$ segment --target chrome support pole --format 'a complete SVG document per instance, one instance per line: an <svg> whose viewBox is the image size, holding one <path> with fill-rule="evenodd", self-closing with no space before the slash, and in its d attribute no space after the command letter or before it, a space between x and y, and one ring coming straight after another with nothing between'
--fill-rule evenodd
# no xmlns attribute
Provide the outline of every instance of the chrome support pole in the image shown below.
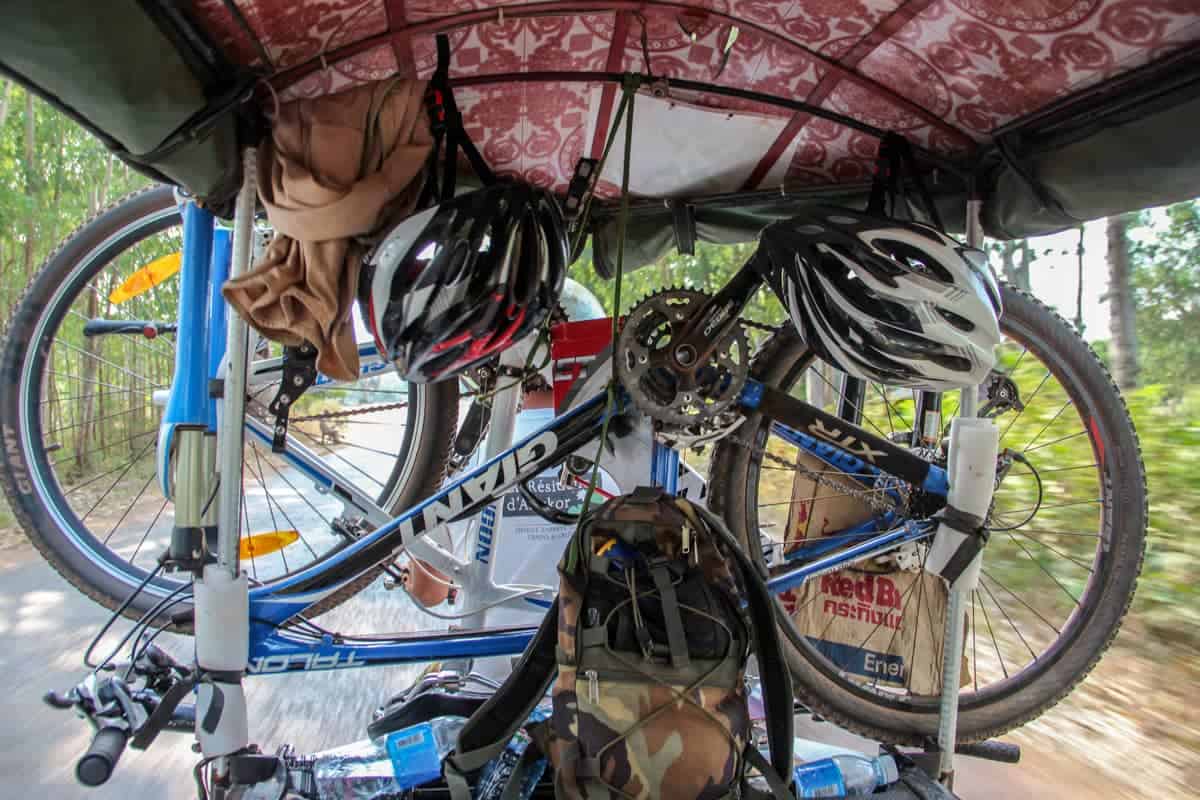
<svg viewBox="0 0 1200 800"><path fill-rule="evenodd" d="M196 669L207 678L198 685L196 693L196 735L204 758L215 759L210 768L221 774L228 768L224 757L245 748L249 742L247 706L240 675L247 665L249 650L248 578L240 572L239 551L245 411L248 363L248 326L237 313L227 314L227 332L222 391L217 420L217 459L218 479L216 519L217 525L216 563L205 564L200 577L193 581ZM256 193L256 150L249 148L243 152L243 180L236 204L230 278L245 273L251 260Z"/></svg>
<svg viewBox="0 0 1200 800"><path fill-rule="evenodd" d="M949 788L953 788L954 766L954 753L957 736L961 668L960 661L965 639L963 621L968 590L949 586L943 645L942 686L938 735L939 761L939 778ZM973 197L968 201L965 228L967 244L974 247L981 247L984 241L980 217L981 200ZM978 387L972 386L961 389L959 417L976 417L978 410Z"/></svg>
<svg viewBox="0 0 1200 800"><path fill-rule="evenodd" d="M245 404L248 358L248 325L237 313L230 313L228 319L226 366L219 424L219 471L221 478L218 500L218 542L216 555L218 566L236 578L239 567L239 546ZM243 155L243 182L237 198L234 225L230 279L239 276L249 268L252 252L254 217L257 198L256 185L256 150L247 147Z"/></svg>

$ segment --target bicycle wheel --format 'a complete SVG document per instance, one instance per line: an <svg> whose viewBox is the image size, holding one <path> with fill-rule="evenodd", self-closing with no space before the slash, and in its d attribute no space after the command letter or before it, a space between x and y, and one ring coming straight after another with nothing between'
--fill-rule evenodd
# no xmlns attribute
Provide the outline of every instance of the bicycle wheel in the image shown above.
<svg viewBox="0 0 1200 800"><path fill-rule="evenodd" d="M1031 296L1004 285L1001 347L989 397L1000 395L996 388L1016 387L1019 403L995 413L1002 451L1015 460L998 487L988 524L993 532L984 553L982 579L966 611L964 662L969 672L961 691L958 738L965 743L996 736L1036 717L1067 695L1089 672L1113 640L1132 599L1143 556L1148 498L1137 438L1124 403L1100 360L1067 322ZM822 632L800 631L780 606L780 620L799 697L815 712L867 736L888 742L919 745L936 735L938 718L937 690L913 691L909 674L901 681L854 676L825 657L817 646ZM770 432L771 421L759 415L746 420L735 441L723 442L714 457L711 503L745 541L760 544L763 533L778 547L788 538L797 450ZM914 403L911 391L867 385L861 426L895 440L910 442ZM757 362L760 380L803 397L804 377L814 359L794 333L782 334ZM925 619L917 592L908 592L898 611L906 626L918 626L911 640L940 647L944 618ZM955 413L958 397L946 395L947 421ZM838 494L838 490L821 488L822 499ZM808 589L813 601L822 596L816 586Z"/></svg>
<svg viewBox="0 0 1200 800"><path fill-rule="evenodd" d="M181 242L181 218L170 187L153 187L129 196L87 222L50 256L15 308L0 355L0 377L15 390L0 395L0 416L5 438L4 489L18 519L37 550L76 588L108 608L116 608L145 577L170 539L174 508L161 492L154 468L161 400L171 383L175 364L171 324L177 312L178 277L169 275ZM453 383L427 386L407 385L389 370L346 384L315 385L295 407L290 433L385 509L399 510L437 490L457 419L458 391ZM253 583L268 584L346 546L351 534L332 525L343 510L335 494L320 494L280 457L246 437L242 536L275 532L276 549L243 547L243 565ZM84 335L84 324L93 320L134 320L156 324L161 334ZM185 584L166 574L155 579L127 609L133 617ZM248 415L262 414L276 390L266 381L251 387ZM314 609L319 614L366 586L376 575L371 573ZM272 355L260 347L252 360ZM171 611L187 610L186 599Z"/></svg>

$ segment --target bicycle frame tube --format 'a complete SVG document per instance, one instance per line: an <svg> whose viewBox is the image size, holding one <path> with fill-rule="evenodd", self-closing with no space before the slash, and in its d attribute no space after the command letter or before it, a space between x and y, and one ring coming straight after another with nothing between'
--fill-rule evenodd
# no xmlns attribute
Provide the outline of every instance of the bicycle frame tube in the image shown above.
<svg viewBox="0 0 1200 800"><path fill-rule="evenodd" d="M180 288L175 371L168 401L159 429L156 466L160 485L165 497L173 500L174 490L169 472L171 450L175 432L181 426L208 426L210 420L207 378L209 331L208 318L214 219L212 213L189 201L182 207L184 237L180 277Z"/></svg>
<svg viewBox="0 0 1200 800"><path fill-rule="evenodd" d="M348 547L275 586L253 589L250 597L251 642L248 672L261 674L479 657L520 653L535 632L533 627L484 632L406 634L357 639L311 636L278 627L383 560L388 559L419 536L493 503L518 481L554 466L598 435L605 416L606 396L602 393L515 443L512 447ZM818 557L818 551L808 551L796 565L773 577L768 586L777 593L863 557L880 554L932 535L932 523L910 521L895 527L889 514L875 521L835 535L860 540L839 552ZM842 449L860 443L830 443L776 422L775 430L800 448L857 479L886 473ZM927 469L924 484L931 493L944 495L945 471L913 457L918 463L905 464L906 470ZM763 386L751 382L743 396L750 409L762 404ZM807 404L789 397L787 402L797 416L812 410ZM862 441L878 448L882 440L861 431ZM311 469L319 476L319 466Z"/></svg>

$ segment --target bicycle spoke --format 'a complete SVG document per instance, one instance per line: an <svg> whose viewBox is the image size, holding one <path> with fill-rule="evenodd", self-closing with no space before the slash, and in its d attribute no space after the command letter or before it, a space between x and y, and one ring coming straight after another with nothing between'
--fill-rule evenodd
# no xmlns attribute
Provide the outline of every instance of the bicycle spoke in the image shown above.
<svg viewBox="0 0 1200 800"><path fill-rule="evenodd" d="M1016 594L1002 582L998 580L985 570L981 570L981 574L1006 592L1020 603L1054 631L1056 635L1061 635L1061 630L1042 616L1041 613L1034 608L1018 595Z"/></svg>
<svg viewBox="0 0 1200 800"><path fill-rule="evenodd" d="M1020 530L1027 535L1032 534L1062 536L1072 536L1092 538L1100 538L1101 535L1097 533L1075 532L1046 530L1040 529L1021 528Z"/></svg>
<svg viewBox="0 0 1200 800"><path fill-rule="evenodd" d="M281 470L277 467L268 459L266 465L271 468L274 473L299 496L304 503L327 525L332 525L332 521L316 508L308 499L306 495L299 492L295 486L290 482Z"/></svg>
<svg viewBox="0 0 1200 800"><path fill-rule="evenodd" d="M1021 354L1018 357L1011 368L1005 373L1005 377L1011 377L1025 356L1029 351L1027 347L1023 347Z"/></svg>
<svg viewBox="0 0 1200 800"><path fill-rule="evenodd" d="M1090 573L1095 573L1093 568L1076 560L1071 556L1065 554L1037 538L1026 536L1029 540L1049 550L1061 558L1070 561ZM1015 534L1025 536L1019 528L1008 531L1010 535Z"/></svg>
<svg viewBox="0 0 1200 800"><path fill-rule="evenodd" d="M978 662L977 635L977 631L976 602L978 593L977 589L973 589L971 593L972 600L971 623L972 659L974 666L972 671L973 685L974 690L978 693L978 677L979 673Z"/></svg>
<svg viewBox="0 0 1200 800"><path fill-rule="evenodd" d="M275 499L275 503L289 528L296 531L298 535L314 559L319 556L302 532L302 528L294 523L287 512L279 501ZM262 463L257 445L251 442L251 447L254 453L256 463L259 471L256 476L266 495L268 503L268 510L270 510L270 503L273 498L265 480L265 473L262 469ZM273 512L271 516L273 529L278 529Z"/></svg>
<svg viewBox="0 0 1200 800"><path fill-rule="evenodd" d="M1026 452L1041 436L1061 415L1066 409L1073 406L1072 400L1068 399L1051 418L1045 424L1038 432L1021 450L1022 453Z"/></svg>
<svg viewBox="0 0 1200 800"><path fill-rule="evenodd" d="M144 410L136 407L131 407L121 411L103 416L94 418L87 421L60 427L48 432L47 436L60 433L67 430L77 429L79 427L86 424L90 425L107 420L116 418L139 411Z"/></svg>
<svg viewBox="0 0 1200 800"><path fill-rule="evenodd" d="M323 448L324 454L333 456L366 478L382 488L387 484L367 472L358 465L351 461L328 445L323 443L316 437L309 433L297 428L294 432L299 436L303 436L314 446Z"/></svg>
<svg viewBox="0 0 1200 800"><path fill-rule="evenodd" d="M64 346L74 351L91 358L101 363L109 366L124 374L128 375L144 383L148 383L148 379L144 376L139 375L113 362L99 356L64 340L58 340L54 344Z"/></svg>
<svg viewBox="0 0 1200 800"><path fill-rule="evenodd" d="M104 446L96 448L89 448L89 454L93 454L110 450L121 445L142 437L149 435L157 435L158 431L154 429L150 429ZM49 462L52 467L57 467L58 465L75 459L75 455L67 455L69 456Z"/></svg>
<svg viewBox="0 0 1200 800"><path fill-rule="evenodd" d="M241 501L242 523L241 530L249 532L250 528L249 518L245 492L241 492ZM251 558L250 561L252 577L255 582L258 582L258 578L256 564L256 559ZM243 482L247 465L243 458Z"/></svg>
<svg viewBox="0 0 1200 800"><path fill-rule="evenodd" d="M876 389L884 403L889 422L890 433L894 434L896 430L892 422L893 412L896 418L900 420L904 429L911 429L912 426L892 403L888 399L884 390L881 384L875 383L873 385Z"/></svg>
<svg viewBox="0 0 1200 800"><path fill-rule="evenodd" d="M131 564L135 562L137 556L141 548L144 544L153 528L157 523L161 515L168 505L169 501L164 499L162 504L151 521L129 560Z"/></svg>
<svg viewBox="0 0 1200 800"><path fill-rule="evenodd" d="M1021 641L1029 651L1034 661L1037 662L1037 655L1028 643L1008 614L992 593L985 582L981 581L980 584L1004 617L1008 622Z"/></svg>
<svg viewBox="0 0 1200 800"><path fill-rule="evenodd" d="M113 535L130 513L144 494L147 488L155 481L157 476L155 474L151 474L132 501L112 527L102 543L106 545Z"/></svg>
<svg viewBox="0 0 1200 800"><path fill-rule="evenodd" d="M987 612L986 605L981 599L979 605L984 617L985 622L1002 670L1005 680L1009 677L1007 669L990 621L990 618Z"/></svg>
<svg viewBox="0 0 1200 800"><path fill-rule="evenodd" d="M1083 500L1049 505L1033 506L1018 509L1010 510L1003 512L1003 516L1014 516L1018 514L1034 511L1042 511L1091 504L1097 504L1102 502L1102 498L1097 498L1093 500Z"/></svg>
<svg viewBox="0 0 1200 800"><path fill-rule="evenodd" d="M819 369L815 372L823 382L833 390L834 397L840 397L840 389L834 385L830 380L823 375ZM886 438L886 434L870 419L866 417L866 420L877 433L882 437ZM858 404L849 404L857 412L860 417L865 417L863 410Z"/></svg>
<svg viewBox="0 0 1200 800"><path fill-rule="evenodd" d="M1094 468L1099 466L1099 462L1094 462L1090 464L1047 469L1041 469L1037 471L1039 475L1043 475L1054 473L1079 470L1082 469Z"/></svg>
<svg viewBox="0 0 1200 800"><path fill-rule="evenodd" d="M1065 593L1072 599L1077 608L1079 604L1079 600L1035 557L1029 551L1016 537L1012 536L1011 531L1006 531L1009 535L1009 537L1039 568L1046 575Z"/></svg>
<svg viewBox="0 0 1200 800"><path fill-rule="evenodd" d="M1088 434L1088 430L1081 430L1079 432L1058 438L1054 440L1037 445L1021 452L1031 452L1065 441L1077 438Z"/></svg>
<svg viewBox="0 0 1200 800"><path fill-rule="evenodd" d="M51 369L46 369L45 374L57 377L64 377L81 383L102 386L118 390L122 393L128 393L131 387L109 383L96 379L86 380L79 376L74 375L70 373L61 372ZM151 389L162 388L166 388L166 384L148 384L146 388Z"/></svg>
<svg viewBox="0 0 1200 800"><path fill-rule="evenodd" d="M87 517L106 499L111 492L120 482L132 467L135 464L156 444L152 442L138 454L134 460L130 461L121 474L117 479L101 496L91 507L87 513L82 516L81 521L86 521Z"/></svg>

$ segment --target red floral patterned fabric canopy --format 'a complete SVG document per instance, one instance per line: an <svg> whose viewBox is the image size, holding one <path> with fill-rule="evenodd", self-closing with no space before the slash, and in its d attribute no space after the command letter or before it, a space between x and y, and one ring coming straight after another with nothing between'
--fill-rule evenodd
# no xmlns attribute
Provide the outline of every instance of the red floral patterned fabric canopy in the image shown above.
<svg viewBox="0 0 1200 800"><path fill-rule="evenodd" d="M234 61L267 71L281 100L323 94L391 75L429 77L435 65L434 33L448 32L452 48L451 78L547 72L591 73L633 71L749 90L806 102L903 135L924 148L954 158L967 157L1000 126L1200 40L1200 0L744 0L517 2L498 0L194 0L195 17ZM635 160L656 176L635 189L646 195L860 181L869 175L878 140L872 136L818 117L748 100L672 89L664 99L638 98ZM511 79L459 88L456 92L470 134L495 170L563 190L580 156L600 154L620 88L587 80L517 81Z"/></svg>

